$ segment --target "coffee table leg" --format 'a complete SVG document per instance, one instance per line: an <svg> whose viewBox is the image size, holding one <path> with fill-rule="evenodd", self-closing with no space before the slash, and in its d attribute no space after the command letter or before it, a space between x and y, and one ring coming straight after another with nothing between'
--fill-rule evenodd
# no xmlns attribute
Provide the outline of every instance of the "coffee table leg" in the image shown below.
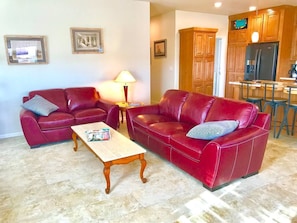
<svg viewBox="0 0 297 223"><path fill-rule="evenodd" d="M77 135L74 131L72 134L72 138L74 143L74 149L73 147L74 151L77 151L78 146L77 139Z"/></svg>
<svg viewBox="0 0 297 223"><path fill-rule="evenodd" d="M106 194L109 194L110 190L110 170L111 162L108 162L104 163L104 168L103 172L106 180L107 185L105 190Z"/></svg>
<svg viewBox="0 0 297 223"><path fill-rule="evenodd" d="M144 154L140 154L141 169L140 170L140 177L143 183L146 183L147 181L147 179L143 177L143 173L146 166L146 160L144 158Z"/></svg>

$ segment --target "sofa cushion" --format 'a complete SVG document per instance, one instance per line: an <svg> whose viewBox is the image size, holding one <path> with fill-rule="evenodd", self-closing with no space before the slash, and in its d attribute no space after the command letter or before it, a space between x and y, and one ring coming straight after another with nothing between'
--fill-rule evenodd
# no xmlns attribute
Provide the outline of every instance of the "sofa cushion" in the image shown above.
<svg viewBox="0 0 297 223"><path fill-rule="evenodd" d="M34 97L22 104L22 107L33 112L34 113L38 115L45 116L47 116L54 111L56 111L58 108L59 107L44 98L38 95L35 95Z"/></svg>
<svg viewBox="0 0 297 223"><path fill-rule="evenodd" d="M228 120L235 120L239 121L238 129L239 127L239 129L248 127L249 126L253 123L257 116L258 111L258 107L252 103L248 103L244 101L232 100L233 99L219 98L217 97L213 103L211 107L205 120L205 122L213 121Z"/></svg>
<svg viewBox="0 0 297 223"><path fill-rule="evenodd" d="M152 124L148 127L149 134L158 138L166 143L170 143L170 139L171 135L172 135L179 132L188 132L190 128L191 130L192 125L190 123L180 122L162 122L158 123Z"/></svg>
<svg viewBox="0 0 297 223"><path fill-rule="evenodd" d="M173 149L178 151L181 153L185 154L185 156L189 157L192 159L197 160L195 161L199 160L201 153L202 155L203 148L210 142L206 140L194 139L186 136L186 133L175 133L177 134L173 134L171 137L170 143Z"/></svg>
<svg viewBox="0 0 297 223"><path fill-rule="evenodd" d="M136 127L139 126L146 128L150 125L155 123L164 122L168 122L175 121L174 119L167 116L155 114L142 114L144 115L139 115L134 118L133 120L134 124Z"/></svg>
<svg viewBox="0 0 297 223"><path fill-rule="evenodd" d="M206 122L195 126L185 135L188 137L198 139L211 140L227 134L233 132L238 126L239 121L229 120L222 120L224 121L220 121Z"/></svg>
<svg viewBox="0 0 297 223"><path fill-rule="evenodd" d="M29 92L29 99L33 98L35 95L39 95L58 106L58 110L56 111L66 112L68 111L66 98L65 97L65 93L63 89L48 89L44 90L37 90Z"/></svg>
<svg viewBox="0 0 297 223"><path fill-rule="evenodd" d="M72 113L75 119L75 124L83 124L87 123L98 122L106 120L107 116L107 114L103 109L97 108L88 108L90 109L77 110Z"/></svg>
<svg viewBox="0 0 297 223"><path fill-rule="evenodd" d="M73 115L69 114L70 113L58 112L53 112L53 113L46 117L42 116L39 117L38 122L39 125L41 130L52 130L62 128L69 127L75 124Z"/></svg>
<svg viewBox="0 0 297 223"><path fill-rule="evenodd" d="M206 95L197 93L189 93L189 94L182 108L180 121L192 123L196 125L202 123L205 119L210 108L215 99L213 96Z"/></svg>
<svg viewBox="0 0 297 223"><path fill-rule="evenodd" d="M188 92L179 90L167 90L161 99L159 104L160 110L160 114L166 116L167 116L177 121L179 121L182 107L188 95Z"/></svg>
<svg viewBox="0 0 297 223"><path fill-rule="evenodd" d="M96 107L96 104L100 97L98 92L97 92L95 88L91 87L81 87L79 88L69 88L65 89L66 96L68 103L68 107L69 111L82 110L80 109L92 108Z"/></svg>

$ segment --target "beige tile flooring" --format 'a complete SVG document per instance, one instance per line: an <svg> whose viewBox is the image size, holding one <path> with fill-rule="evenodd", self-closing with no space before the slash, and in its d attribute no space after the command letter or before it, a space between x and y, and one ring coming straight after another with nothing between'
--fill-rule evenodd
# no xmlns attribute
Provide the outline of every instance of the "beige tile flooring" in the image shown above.
<svg viewBox="0 0 297 223"><path fill-rule="evenodd" d="M17 137L0 140L0 223L36 222L41 223L64 222L62 223L83 222L117 223L130 222L177 222L181 223L198 222L254 223L259 222L297 222L297 142L296 137L290 137L283 134L278 140L270 137L261 171L259 174L246 179L241 179L218 191L211 192L203 188L201 183L169 163L150 152L146 152L147 167L145 172L148 182L144 185L139 178L139 162L135 161L127 165L111 166L111 191L109 195L105 194L105 181L102 170L103 165L80 141L77 153L72 150L74 144L70 141L44 146L37 149L30 149L23 137ZM120 131L126 134L125 128L121 125Z"/></svg>

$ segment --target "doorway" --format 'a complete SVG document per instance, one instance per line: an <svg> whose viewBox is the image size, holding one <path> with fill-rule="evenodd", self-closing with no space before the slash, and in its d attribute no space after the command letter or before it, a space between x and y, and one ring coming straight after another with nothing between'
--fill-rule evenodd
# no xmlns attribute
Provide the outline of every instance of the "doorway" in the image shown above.
<svg viewBox="0 0 297 223"><path fill-rule="evenodd" d="M216 38L215 53L214 70L214 86L213 95L218 96L219 96L220 88L221 69L221 65L222 43L222 39L220 38Z"/></svg>

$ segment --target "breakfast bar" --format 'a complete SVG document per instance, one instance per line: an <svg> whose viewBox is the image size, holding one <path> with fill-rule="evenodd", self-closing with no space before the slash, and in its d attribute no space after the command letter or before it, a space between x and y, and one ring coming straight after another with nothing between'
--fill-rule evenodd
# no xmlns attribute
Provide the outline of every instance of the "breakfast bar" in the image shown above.
<svg viewBox="0 0 297 223"><path fill-rule="evenodd" d="M271 106L263 107L265 103L264 96L271 97L273 88L274 88L274 97L280 99L284 99L284 101L287 101L289 97L288 90L288 86L297 86L294 78L287 78L283 77L277 82L270 82L274 84L274 86L272 89L272 85L266 88L266 92L263 83L268 82L264 80L249 81L249 96L263 98L262 104L263 112L267 113L271 113L271 114L276 116L274 121L276 122L272 123L275 133L275 127L279 127L284 118L285 110L286 105L282 104L283 109L276 107L277 111L276 113L273 112ZM242 81L228 83L233 86L233 99L240 100L245 100L247 92L243 89ZM287 122L290 127L293 122L294 111L290 110L287 114ZM292 88L291 95L290 97L291 101L297 101L297 92L296 88ZM274 123L279 123L278 126Z"/></svg>

